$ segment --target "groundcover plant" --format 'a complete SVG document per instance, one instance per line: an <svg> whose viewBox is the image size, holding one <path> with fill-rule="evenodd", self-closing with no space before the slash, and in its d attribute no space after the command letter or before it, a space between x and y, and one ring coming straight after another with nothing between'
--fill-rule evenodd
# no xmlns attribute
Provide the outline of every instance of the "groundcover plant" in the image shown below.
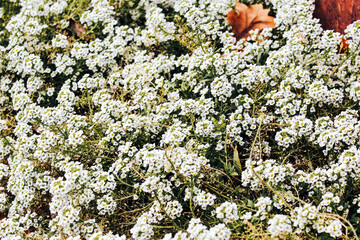
<svg viewBox="0 0 360 240"><path fill-rule="evenodd" d="M227 20L227 13L236 6L234 0L0 0L0 6L0 163L0 239L167 239L269 239L274 238L305 239L358 238L360 214L360 134L359 111L360 89L360 21L349 25L344 35L328 30L324 31L312 15L314 9L313 0L285 0L239 1L246 4L262 4L275 19L275 28L251 31L248 39L236 39ZM349 46L344 49L343 38Z"/></svg>

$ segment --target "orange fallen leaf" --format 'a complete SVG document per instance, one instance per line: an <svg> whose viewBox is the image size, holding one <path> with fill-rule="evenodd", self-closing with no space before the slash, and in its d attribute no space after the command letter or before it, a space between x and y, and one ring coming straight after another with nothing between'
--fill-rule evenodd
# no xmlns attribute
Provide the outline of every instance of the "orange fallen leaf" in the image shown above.
<svg viewBox="0 0 360 240"><path fill-rule="evenodd" d="M27 229L29 230L25 230L24 233L27 235L33 232L35 232L35 229Z"/></svg>
<svg viewBox="0 0 360 240"><path fill-rule="evenodd" d="M342 40L340 45L339 54L344 53L346 52L349 46L349 45L344 37L342 37Z"/></svg>
<svg viewBox="0 0 360 240"><path fill-rule="evenodd" d="M235 10L231 10L227 15L227 19L232 28L233 33L234 33L237 40L244 38L250 37L250 31L256 29L261 30L268 27L275 28L274 17L268 16L270 9L264 9L262 4L256 4L249 7L247 5L240 3L236 1Z"/></svg>

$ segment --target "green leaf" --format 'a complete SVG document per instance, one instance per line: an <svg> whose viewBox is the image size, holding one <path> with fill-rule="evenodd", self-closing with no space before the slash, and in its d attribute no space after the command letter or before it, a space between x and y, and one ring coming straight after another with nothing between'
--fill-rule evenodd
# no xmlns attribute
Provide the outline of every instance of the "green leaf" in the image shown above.
<svg viewBox="0 0 360 240"><path fill-rule="evenodd" d="M247 201L247 205L251 207L254 207L255 206L253 200L252 202L249 198Z"/></svg>
<svg viewBox="0 0 360 240"><path fill-rule="evenodd" d="M236 167L240 172L242 171L242 167L240 162L239 155L237 150L237 146L236 145L234 150L233 157L234 164Z"/></svg>

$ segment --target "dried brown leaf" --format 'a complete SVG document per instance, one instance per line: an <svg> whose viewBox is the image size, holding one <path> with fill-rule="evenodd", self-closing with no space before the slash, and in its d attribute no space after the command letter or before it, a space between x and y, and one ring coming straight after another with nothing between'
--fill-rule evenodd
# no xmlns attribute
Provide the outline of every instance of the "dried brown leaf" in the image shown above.
<svg viewBox="0 0 360 240"><path fill-rule="evenodd" d="M79 23L74 19L73 18L69 18L69 25L70 29L72 29L79 38L80 36L80 38L87 33L87 30Z"/></svg>
<svg viewBox="0 0 360 240"><path fill-rule="evenodd" d="M244 38L246 38L250 36L249 32L256 29L261 30L268 27L275 28L274 17L268 16L270 9L264 9L262 4L256 4L249 7L242 3L236 2L235 9L237 10L232 10L228 13L227 18L229 23L232 27L232 30L235 35L237 40Z"/></svg>
<svg viewBox="0 0 360 240"><path fill-rule="evenodd" d="M344 37L342 37L342 40L340 45L339 54L344 53L348 50L349 45Z"/></svg>

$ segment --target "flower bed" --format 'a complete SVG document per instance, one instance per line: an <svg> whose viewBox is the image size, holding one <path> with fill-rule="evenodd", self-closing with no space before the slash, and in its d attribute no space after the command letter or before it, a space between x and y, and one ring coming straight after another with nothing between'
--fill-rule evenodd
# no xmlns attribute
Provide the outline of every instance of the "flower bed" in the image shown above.
<svg viewBox="0 0 360 240"><path fill-rule="evenodd" d="M340 237L358 239L360 214L360 134L359 111L360 89L360 21L348 26L345 36L329 30L324 31L313 16L313 0L285 0L241 1L247 4L262 3L275 18L276 27L251 32L250 38L236 41L226 17L235 4L233 0L58 0L24 0L11 2L7 0L0 3L0 133L0 212L0 239L229 239L310 238L324 239ZM347 48L343 47L343 38L347 39Z"/></svg>

